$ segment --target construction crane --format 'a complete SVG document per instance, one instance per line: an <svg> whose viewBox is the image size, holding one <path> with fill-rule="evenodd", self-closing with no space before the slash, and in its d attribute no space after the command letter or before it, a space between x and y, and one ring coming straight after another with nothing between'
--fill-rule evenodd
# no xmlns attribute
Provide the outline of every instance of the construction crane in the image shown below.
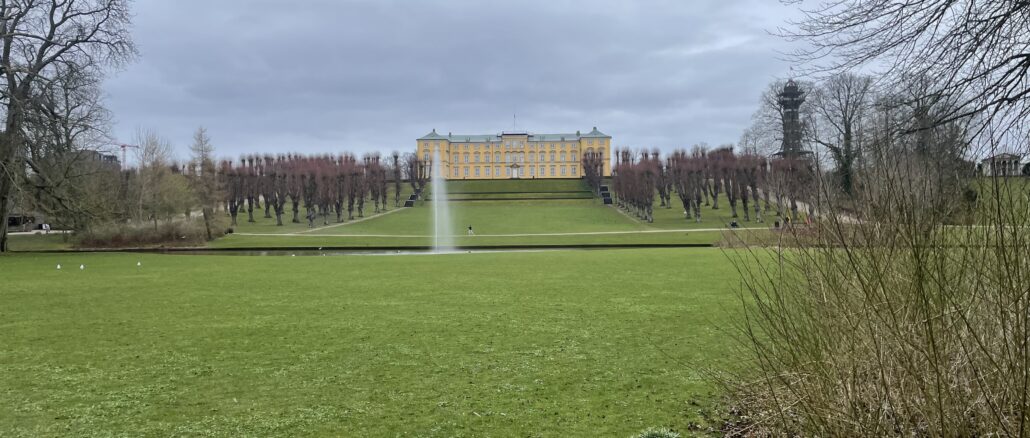
<svg viewBox="0 0 1030 438"><path fill-rule="evenodd" d="M125 170L127 167L127 149L130 148L140 149L139 145L119 144L117 143L113 145L120 147L122 152L122 170Z"/></svg>

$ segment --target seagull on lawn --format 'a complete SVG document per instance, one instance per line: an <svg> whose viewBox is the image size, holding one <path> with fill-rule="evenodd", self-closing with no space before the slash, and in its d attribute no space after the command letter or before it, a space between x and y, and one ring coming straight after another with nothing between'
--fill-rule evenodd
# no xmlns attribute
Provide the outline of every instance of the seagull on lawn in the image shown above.
<svg viewBox="0 0 1030 438"><path fill-rule="evenodd" d="M85 265L84 264L80 264L80 270L84 270L85 269Z"/></svg>
<svg viewBox="0 0 1030 438"><path fill-rule="evenodd" d="M61 269L61 265L59 264L57 264L56 269L59 270Z"/></svg>

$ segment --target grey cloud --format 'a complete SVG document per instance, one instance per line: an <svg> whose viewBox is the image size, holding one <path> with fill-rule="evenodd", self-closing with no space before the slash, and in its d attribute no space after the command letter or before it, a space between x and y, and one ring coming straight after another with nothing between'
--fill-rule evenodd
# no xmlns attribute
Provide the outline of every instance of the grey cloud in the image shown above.
<svg viewBox="0 0 1030 438"><path fill-rule="evenodd" d="M432 129L465 133L494 132L510 128L512 113L518 112L520 128L538 132L568 131L596 126L615 137L615 144L668 149L704 140L712 144L736 141L768 81L786 74L787 66L776 58L785 43L765 33L785 19L787 8L770 1L543 1L421 1L381 0L355 1L188 0L172 1L142 0L136 3L135 33L142 59L108 81L109 103L117 118L116 134L126 139L137 125L158 129L184 151L193 128L206 125L221 155L232 156L251 151L329 152L410 149L415 138Z"/></svg>

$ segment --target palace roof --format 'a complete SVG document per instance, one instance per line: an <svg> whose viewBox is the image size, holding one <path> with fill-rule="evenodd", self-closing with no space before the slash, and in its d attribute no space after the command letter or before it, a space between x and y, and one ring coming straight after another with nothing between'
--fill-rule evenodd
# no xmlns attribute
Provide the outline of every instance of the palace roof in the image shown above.
<svg viewBox="0 0 1030 438"><path fill-rule="evenodd" d="M611 136L604 134L594 127L591 132L584 134L579 132L573 133L541 134L527 133L523 132L517 133L485 134L449 134L445 136L439 134L433 129L431 133L417 139L419 140L447 140L451 142L464 142L479 143L501 141L504 135L526 135L529 141L540 141L544 142L553 141L573 141L582 138L611 138Z"/></svg>

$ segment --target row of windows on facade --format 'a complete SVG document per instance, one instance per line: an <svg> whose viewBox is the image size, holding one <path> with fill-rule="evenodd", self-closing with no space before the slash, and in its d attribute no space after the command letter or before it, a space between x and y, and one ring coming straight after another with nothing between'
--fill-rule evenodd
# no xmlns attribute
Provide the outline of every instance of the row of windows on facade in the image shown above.
<svg viewBox="0 0 1030 438"><path fill-rule="evenodd" d="M488 177L501 175L501 167L493 167L493 176L491 173L491 167L482 167L483 172L481 175L481 168L477 167L471 168L466 166L460 168L455 166L452 170L452 177L459 177L459 171L465 177L469 177L471 170L476 177L484 176ZM578 171L576 166L549 166L550 176L558 176L560 170L560 176L578 176ZM547 166L539 166L539 174L536 167L532 166L527 166L528 176L547 176ZM513 176L513 169L510 167L505 167L505 176L509 177Z"/></svg>
<svg viewBox="0 0 1030 438"><path fill-rule="evenodd" d="M558 156L555 152L551 152L548 161L546 153L542 152L539 155L539 162L565 162L568 157L571 162L578 161L578 155L575 153L570 154L562 153ZM504 156L504 163L516 162L521 163L526 161L522 154L517 154L506 153ZM480 163L481 156L477 153L471 155L467 153L463 155L463 163ZM462 161L458 153L453 153L451 163L458 163ZM484 163L491 163L491 158L490 154L483 154L482 158ZM501 154L496 152L493 156L493 162L501 162ZM528 162L536 162L537 154L528 154ZM423 154L423 161L431 161L431 155L427 152Z"/></svg>
<svg viewBox="0 0 1030 438"><path fill-rule="evenodd" d="M480 147L489 148L499 148L502 146L498 143L453 143L452 146L459 148L479 150ZM563 148L572 148L578 146L573 143L529 143L529 147L537 147L544 148L548 147L554 149L558 147ZM509 150L523 147L523 142L519 141L513 142L505 142L504 147ZM593 139L587 139L586 143L589 147L594 145ZM603 139L598 139L597 146L604 146L605 142ZM430 142L423 142L423 148L430 148ZM432 142L433 147L440 148L440 142Z"/></svg>

